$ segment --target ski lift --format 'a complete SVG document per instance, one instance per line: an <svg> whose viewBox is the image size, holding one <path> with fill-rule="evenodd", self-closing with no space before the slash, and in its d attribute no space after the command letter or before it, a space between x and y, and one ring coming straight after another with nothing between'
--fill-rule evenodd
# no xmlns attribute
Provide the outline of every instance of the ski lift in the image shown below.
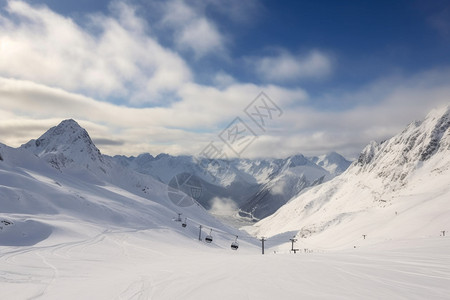
<svg viewBox="0 0 450 300"><path fill-rule="evenodd" d="M184 229L187 225L187 219L186 217L183 223L182 222L182 226Z"/></svg>
<svg viewBox="0 0 450 300"><path fill-rule="evenodd" d="M239 247L239 243L237 241L238 237L237 235L235 240L231 245L231 249L233 250L237 250Z"/></svg>
<svg viewBox="0 0 450 300"><path fill-rule="evenodd" d="M213 241L212 232L212 228L210 231L210 234L205 237L205 242L210 243Z"/></svg>

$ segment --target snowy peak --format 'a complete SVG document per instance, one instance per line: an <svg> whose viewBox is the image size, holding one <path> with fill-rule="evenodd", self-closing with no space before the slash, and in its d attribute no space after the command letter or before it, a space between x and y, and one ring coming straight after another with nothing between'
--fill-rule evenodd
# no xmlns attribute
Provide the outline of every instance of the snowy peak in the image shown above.
<svg viewBox="0 0 450 300"><path fill-rule="evenodd" d="M288 167L292 168L293 167L302 166L310 164L311 166L311 162L302 155L300 154L296 155L295 155L288 158Z"/></svg>
<svg viewBox="0 0 450 300"><path fill-rule="evenodd" d="M368 164L373 160L375 153L375 151L378 146L377 142L373 141L371 141L362 151L357 160L356 163L357 164L361 166L367 165Z"/></svg>
<svg viewBox="0 0 450 300"><path fill-rule="evenodd" d="M404 185L407 181L409 176L422 165L424 161L432 160L436 162L436 167L443 166L450 164L449 156L444 153L450 149L450 119L449 106L442 109L433 111L421 122L413 122L408 126L399 134L390 139L379 144L372 142L365 148L357 160L348 171L358 173L370 173L374 174L385 183L385 186L396 189Z"/></svg>
<svg viewBox="0 0 450 300"><path fill-rule="evenodd" d="M337 176L343 173L351 164L351 162L346 159L341 155L335 152L330 152L330 153L316 157L311 157L310 160L314 163L328 171L331 175Z"/></svg>
<svg viewBox="0 0 450 300"><path fill-rule="evenodd" d="M397 155L391 155L391 160L395 157L400 163L425 161L429 159L435 154L449 149L450 131L449 132L450 122L450 105L440 110L434 110L428 114L424 121L415 121L408 126L399 134L388 141L377 144L373 142L366 147L361 154L358 160L358 164L362 166L370 164L374 160L383 157L387 158L389 153L398 152Z"/></svg>
<svg viewBox="0 0 450 300"><path fill-rule="evenodd" d="M94 162L99 163L103 163L103 158L99 149L95 146L86 130L81 127L77 122L72 119L62 121L59 125L51 128L36 140L31 140L27 143L21 146L21 148L27 149L36 155L48 161L51 165L57 169L65 168L73 164L76 164L88 167L90 163Z"/></svg>

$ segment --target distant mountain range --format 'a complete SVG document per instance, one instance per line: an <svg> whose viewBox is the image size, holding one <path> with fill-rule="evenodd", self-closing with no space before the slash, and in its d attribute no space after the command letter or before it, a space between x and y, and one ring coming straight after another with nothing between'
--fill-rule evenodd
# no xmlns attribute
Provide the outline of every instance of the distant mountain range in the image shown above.
<svg viewBox="0 0 450 300"><path fill-rule="evenodd" d="M307 188L329 180L343 172L351 163L339 154L333 152L323 156L307 158L300 154L283 159L242 159L236 158L228 161L220 160L221 165L226 166L219 171L216 167L217 163L204 159L200 165L193 156L173 156L166 154L160 154L155 157L147 153L135 157L115 156L114 160L123 166L144 174L150 175L164 183L169 184L172 179L179 174L190 174L196 177L202 186L203 193L197 200L200 204L213 213L223 218L245 220L257 220L270 215L283 205L291 198Z"/></svg>

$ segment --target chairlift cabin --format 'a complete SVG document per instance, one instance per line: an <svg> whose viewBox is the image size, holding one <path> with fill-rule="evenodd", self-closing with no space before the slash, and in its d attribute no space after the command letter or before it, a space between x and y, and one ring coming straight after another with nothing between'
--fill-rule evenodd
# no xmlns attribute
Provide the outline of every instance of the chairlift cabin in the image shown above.
<svg viewBox="0 0 450 300"><path fill-rule="evenodd" d="M212 228L210 231L210 234L205 237L205 242L210 243L213 241L212 232Z"/></svg>
<svg viewBox="0 0 450 300"><path fill-rule="evenodd" d="M239 247L239 243L237 241L238 236L236 236L236 240L231 244L231 249L233 250L237 250Z"/></svg>
<svg viewBox="0 0 450 300"><path fill-rule="evenodd" d="M187 219L186 217L183 223L182 222L182 226L184 229L187 225Z"/></svg>

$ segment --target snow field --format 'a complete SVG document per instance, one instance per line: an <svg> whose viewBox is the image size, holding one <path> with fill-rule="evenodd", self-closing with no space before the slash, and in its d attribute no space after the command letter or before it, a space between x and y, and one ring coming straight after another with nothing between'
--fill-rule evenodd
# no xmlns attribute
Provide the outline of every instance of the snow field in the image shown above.
<svg viewBox="0 0 450 300"><path fill-rule="evenodd" d="M447 299L450 292L450 238L437 238L389 241L364 248L336 251L289 254L273 254L273 249L269 248L263 257L258 247L244 243L238 251L233 251L183 236L170 230L154 229L139 231L105 231L84 240L62 242L51 245L47 242L28 247L0 247L0 288L5 299L227 299L285 299L289 298L324 299ZM52 238L53 242L58 242L57 238Z"/></svg>

